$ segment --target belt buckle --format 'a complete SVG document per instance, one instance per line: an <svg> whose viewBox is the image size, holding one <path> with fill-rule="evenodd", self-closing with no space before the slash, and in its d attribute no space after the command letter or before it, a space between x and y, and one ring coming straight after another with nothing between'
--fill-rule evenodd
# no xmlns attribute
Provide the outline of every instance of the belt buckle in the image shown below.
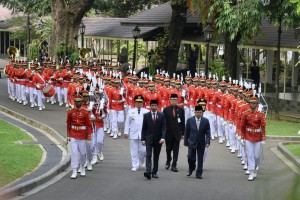
<svg viewBox="0 0 300 200"><path fill-rule="evenodd" d="M76 126L76 130L78 131L79 130L79 126Z"/></svg>

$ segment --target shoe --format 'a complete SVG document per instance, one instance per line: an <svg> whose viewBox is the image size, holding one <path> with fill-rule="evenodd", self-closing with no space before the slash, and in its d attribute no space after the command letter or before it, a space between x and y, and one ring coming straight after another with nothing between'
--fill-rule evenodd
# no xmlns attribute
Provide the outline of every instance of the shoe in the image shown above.
<svg viewBox="0 0 300 200"><path fill-rule="evenodd" d="M42 111L42 107L40 105L39 110L40 111Z"/></svg>
<svg viewBox="0 0 300 200"><path fill-rule="evenodd" d="M135 167L134 167L130 170L133 172L135 172L139 170Z"/></svg>
<svg viewBox="0 0 300 200"><path fill-rule="evenodd" d="M252 170L250 170L250 174L248 178L248 181L253 181L254 179L254 175Z"/></svg>
<svg viewBox="0 0 300 200"><path fill-rule="evenodd" d="M114 136L114 132L106 132L111 134L108 136L113 137Z"/></svg>
<svg viewBox="0 0 300 200"><path fill-rule="evenodd" d="M226 147L230 147L229 141L227 139L226 146Z"/></svg>
<svg viewBox="0 0 300 200"><path fill-rule="evenodd" d="M104 128L104 132L107 132L107 128L105 126Z"/></svg>
<svg viewBox="0 0 300 200"><path fill-rule="evenodd" d="M237 157L240 158L241 158L241 155L238 151Z"/></svg>
<svg viewBox="0 0 300 200"><path fill-rule="evenodd" d="M31 103L31 108L34 108L34 103Z"/></svg>
<svg viewBox="0 0 300 200"><path fill-rule="evenodd" d="M178 172L178 169L176 167L172 167L171 170L171 171L176 172Z"/></svg>
<svg viewBox="0 0 300 200"><path fill-rule="evenodd" d="M257 176L257 170L253 170L253 174L254 180Z"/></svg>
<svg viewBox="0 0 300 200"><path fill-rule="evenodd" d="M88 171L92 171L92 166L91 162L88 162L87 165L87 169Z"/></svg>
<svg viewBox="0 0 300 200"><path fill-rule="evenodd" d="M223 141L220 136L219 141L220 142L218 143L223 144Z"/></svg>
<svg viewBox="0 0 300 200"><path fill-rule="evenodd" d="M49 103L50 101L50 99L48 97L46 102Z"/></svg>
<svg viewBox="0 0 300 200"><path fill-rule="evenodd" d="M71 179L76 179L77 177L77 169L73 169L72 176L71 174Z"/></svg>
<svg viewBox="0 0 300 200"><path fill-rule="evenodd" d="M62 106L63 104L63 102L59 102L59 106Z"/></svg>
<svg viewBox="0 0 300 200"><path fill-rule="evenodd" d="M113 139L117 139L118 137L117 133L114 133L113 138Z"/></svg>
<svg viewBox="0 0 300 200"><path fill-rule="evenodd" d="M167 162L165 165L166 170L168 170L170 167L170 163Z"/></svg>
<svg viewBox="0 0 300 200"><path fill-rule="evenodd" d="M245 175L250 175L250 171L248 170L246 170Z"/></svg>
<svg viewBox="0 0 300 200"><path fill-rule="evenodd" d="M159 178L157 174L155 173L153 173L152 176L152 178Z"/></svg>
<svg viewBox="0 0 300 200"><path fill-rule="evenodd" d="M56 103L53 101L51 101L52 106L54 104Z"/></svg>
<svg viewBox="0 0 300 200"><path fill-rule="evenodd" d="M102 152L102 150L99 155L99 160L102 161L104 160L104 156Z"/></svg>
<svg viewBox="0 0 300 200"><path fill-rule="evenodd" d="M144 172L144 177L146 177L149 181L151 178L151 177L150 173L146 172Z"/></svg>
<svg viewBox="0 0 300 200"><path fill-rule="evenodd" d="M81 173L81 169L82 170L80 166L77 171L77 173Z"/></svg>
<svg viewBox="0 0 300 200"><path fill-rule="evenodd" d="M235 148L236 147L232 146L231 151L231 153L235 153Z"/></svg>
<svg viewBox="0 0 300 200"><path fill-rule="evenodd" d="M34 102L34 105L35 107L38 106L36 102Z"/></svg>
<svg viewBox="0 0 300 200"><path fill-rule="evenodd" d="M219 135L215 134L215 138L219 137L217 136Z"/></svg>
<svg viewBox="0 0 300 200"><path fill-rule="evenodd" d="M109 135L111 133L111 129L108 129L107 132ZM111 135L111 137L112 137L112 136Z"/></svg>
<svg viewBox="0 0 300 200"><path fill-rule="evenodd" d="M121 137L121 131L117 131L119 132L117 133L118 137Z"/></svg>
<svg viewBox="0 0 300 200"><path fill-rule="evenodd" d="M196 175L196 178L199 179L203 179L201 175Z"/></svg>
<svg viewBox="0 0 300 200"><path fill-rule="evenodd" d="M231 150L232 148L232 146L228 146L230 147L227 149Z"/></svg>
<svg viewBox="0 0 300 200"><path fill-rule="evenodd" d="M84 167L81 167L80 177L81 176L83 177L86 176L86 172Z"/></svg>
<svg viewBox="0 0 300 200"><path fill-rule="evenodd" d="M42 109L45 109L45 106L43 104Z"/></svg>
<svg viewBox="0 0 300 200"><path fill-rule="evenodd" d="M188 171L188 172L187 176L191 176L193 172L194 171Z"/></svg>
<svg viewBox="0 0 300 200"><path fill-rule="evenodd" d="M146 165L145 167L145 163L141 164L140 163L140 168L145 169Z"/></svg>
<svg viewBox="0 0 300 200"><path fill-rule="evenodd" d="M259 170L259 166L256 166L255 170L258 171Z"/></svg>
<svg viewBox="0 0 300 200"><path fill-rule="evenodd" d="M245 161L243 159L241 162L241 165L245 165Z"/></svg>
<svg viewBox="0 0 300 200"><path fill-rule="evenodd" d="M26 100L24 101L23 102L23 106L26 106L28 102Z"/></svg>
<svg viewBox="0 0 300 200"><path fill-rule="evenodd" d="M93 165L98 163L98 159L97 155L93 155L93 157L91 163Z"/></svg>
<svg viewBox="0 0 300 200"><path fill-rule="evenodd" d="M248 168L246 163L243 167L243 170L247 170Z"/></svg>

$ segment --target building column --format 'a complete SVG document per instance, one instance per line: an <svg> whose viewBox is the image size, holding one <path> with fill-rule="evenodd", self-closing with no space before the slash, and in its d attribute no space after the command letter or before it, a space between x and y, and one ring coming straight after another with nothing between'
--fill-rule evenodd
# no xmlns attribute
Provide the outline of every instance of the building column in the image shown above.
<svg viewBox="0 0 300 200"><path fill-rule="evenodd" d="M267 50L266 61L266 68L265 75L266 83L270 83L274 82L272 80L273 68L274 52L275 51Z"/></svg>
<svg viewBox="0 0 300 200"><path fill-rule="evenodd" d="M299 67L299 63L298 66L295 66L299 60L299 53L297 52L293 52L292 57L292 80L291 85L292 87L292 91L298 91L299 93L298 89L298 85L300 85L300 83L298 83Z"/></svg>

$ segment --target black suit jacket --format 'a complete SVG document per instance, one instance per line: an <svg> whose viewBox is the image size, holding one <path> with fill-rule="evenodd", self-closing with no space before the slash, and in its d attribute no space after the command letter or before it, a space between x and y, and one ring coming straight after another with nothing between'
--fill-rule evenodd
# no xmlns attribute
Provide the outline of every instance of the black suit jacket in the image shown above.
<svg viewBox="0 0 300 200"><path fill-rule="evenodd" d="M181 108L177 106L175 108L175 118L173 115L173 108L172 106L168 106L163 110L164 116L165 114L167 128L166 131L166 139L172 139L174 136L178 142L182 138L180 137L184 135L185 127L185 120L184 109ZM180 119L180 123L178 122L178 118Z"/></svg>
<svg viewBox="0 0 300 200"><path fill-rule="evenodd" d="M145 141L146 143L146 145L154 145L152 144L157 143L161 140L159 139L165 139L166 129L166 122L164 114L160 112L157 112L157 117L155 125L154 124L152 118L152 112L147 112L149 113L144 114L143 124L142 128L142 132L141 141Z"/></svg>
<svg viewBox="0 0 300 200"><path fill-rule="evenodd" d="M201 117L200 126L198 131L196 122L195 117L195 116L188 118L186 125L184 139L184 145L187 146L194 148L196 148L200 147L204 148L206 144L209 144L210 146L210 125L208 119L204 117Z"/></svg>

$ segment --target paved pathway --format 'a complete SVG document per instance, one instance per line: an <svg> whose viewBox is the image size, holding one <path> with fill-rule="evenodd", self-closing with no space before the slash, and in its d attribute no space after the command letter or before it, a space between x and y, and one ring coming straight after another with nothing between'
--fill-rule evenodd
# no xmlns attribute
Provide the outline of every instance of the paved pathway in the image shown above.
<svg viewBox="0 0 300 200"><path fill-rule="evenodd" d="M93 200L104 199L115 200L126 199L131 200L170 199L174 200L191 199L211 199L215 200L222 199L238 200L269 199L275 200L280 199L284 199L291 192L296 176L270 149L277 146L277 142L267 141L264 152L264 158L257 178L254 182L249 182L236 155L229 152L224 145L217 144L217 141L212 141L207 160L204 165L203 179L199 180L194 177L186 178L186 173L188 169L187 160L187 148L181 144L178 164L179 172L175 173L164 169L164 164L166 159L164 146L162 149L158 174L160 178L156 180L147 181L143 176L143 170L134 173L130 171L129 141L122 138L114 141L106 135L104 151L105 160L94 166L93 172L88 172L86 177L79 177L75 180L69 179L70 173L57 182L42 190L32 195L25 197L26 200L55 199L67 199L74 200L86 199ZM7 97L7 92L6 79L0 79L0 104L8 108L46 124L52 127L63 135L66 136L66 127L65 123L66 113L65 108L54 105L46 104L46 110L41 112L36 109L31 109L11 101Z"/></svg>

